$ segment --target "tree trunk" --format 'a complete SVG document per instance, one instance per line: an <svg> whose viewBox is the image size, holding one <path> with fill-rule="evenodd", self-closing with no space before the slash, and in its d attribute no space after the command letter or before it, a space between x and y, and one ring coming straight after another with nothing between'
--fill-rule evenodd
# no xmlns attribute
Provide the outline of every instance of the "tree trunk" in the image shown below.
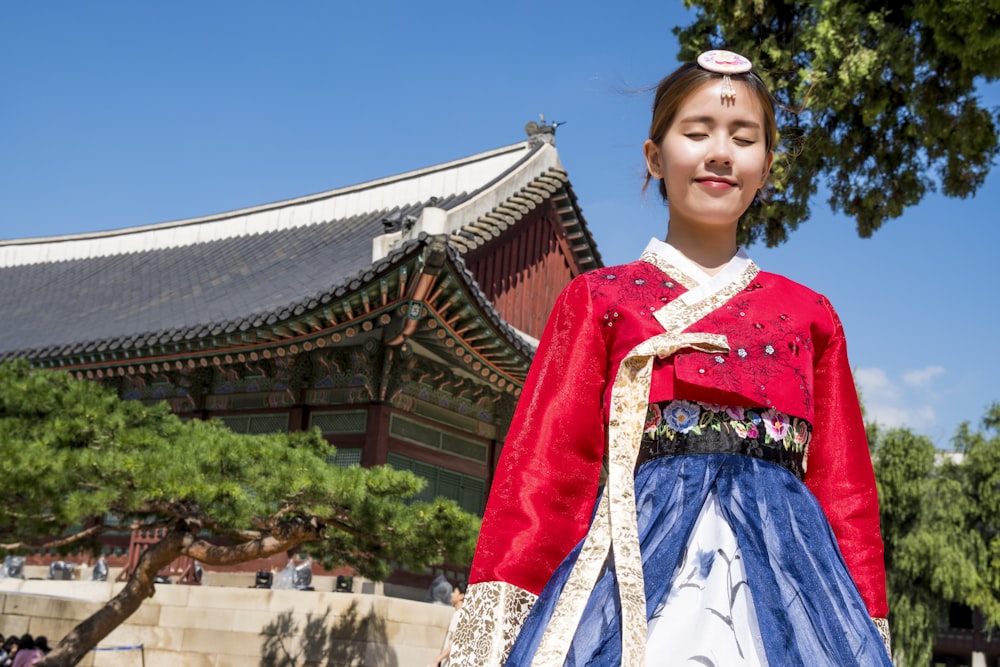
<svg viewBox="0 0 1000 667"><path fill-rule="evenodd" d="M122 591L100 609L69 632L49 653L36 663L36 667L73 667L95 646L137 610L146 598L152 597L155 592L154 580L157 573L179 556L185 555L213 565L227 565L262 558L293 548L304 542L313 541L322 538L324 527L316 519L294 520L283 526L273 534L256 536L240 544L225 546L214 545L196 537L201 527L193 522L181 522L173 528L158 542L143 552L136 567Z"/></svg>
<svg viewBox="0 0 1000 667"><path fill-rule="evenodd" d="M182 554L186 531L170 530L165 537L144 552L124 588L103 607L75 627L49 653L36 663L36 667L71 667L79 663L88 652L137 610L145 599L153 596L155 592L154 579L159 571Z"/></svg>

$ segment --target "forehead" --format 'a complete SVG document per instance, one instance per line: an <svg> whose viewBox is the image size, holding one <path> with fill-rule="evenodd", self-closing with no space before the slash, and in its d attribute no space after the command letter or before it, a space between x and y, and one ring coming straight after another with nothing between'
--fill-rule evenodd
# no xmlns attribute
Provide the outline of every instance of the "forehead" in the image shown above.
<svg viewBox="0 0 1000 667"><path fill-rule="evenodd" d="M691 91L678 107L673 122L675 123L696 118L704 119L709 118L722 122L738 121L752 121L764 127L764 112L761 102L751 88L741 80L735 79L731 81L736 94L735 101L727 101L722 98L723 78L719 78L702 83Z"/></svg>

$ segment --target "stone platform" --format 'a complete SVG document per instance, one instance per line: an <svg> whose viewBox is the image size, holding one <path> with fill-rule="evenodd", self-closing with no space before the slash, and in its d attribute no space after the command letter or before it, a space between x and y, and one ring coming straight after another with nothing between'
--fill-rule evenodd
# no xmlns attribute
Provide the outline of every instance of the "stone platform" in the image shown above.
<svg viewBox="0 0 1000 667"><path fill-rule="evenodd" d="M158 585L154 597L145 601L138 611L104 640L79 664L85 667L261 667L426 667L439 652L453 611L450 607L370 593L282 590L214 586ZM122 583L108 582L0 579L0 633L45 635L54 646L64 634L121 590Z"/></svg>

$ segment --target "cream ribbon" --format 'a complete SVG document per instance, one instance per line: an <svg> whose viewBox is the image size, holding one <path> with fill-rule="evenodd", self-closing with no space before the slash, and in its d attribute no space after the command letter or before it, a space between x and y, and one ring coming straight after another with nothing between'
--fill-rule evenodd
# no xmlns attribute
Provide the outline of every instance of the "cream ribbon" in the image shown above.
<svg viewBox="0 0 1000 667"><path fill-rule="evenodd" d="M730 349L725 335L700 332L681 333L744 289L759 274L759 268L749 260L741 272L729 282L692 299L677 298L654 313L654 317L667 331L644 341L631 350L622 361L612 386L608 430L609 474L594 519L575 564L560 595L532 662L532 667L562 667L590 595L612 550L622 610L622 667L644 667L647 630L646 601L637 523L634 482L635 467L648 407L654 358L667 358L682 349L693 349L711 353L726 353ZM648 258L645 253L641 259L654 264L667 275L677 276L694 296L698 283L654 255Z"/></svg>
<svg viewBox="0 0 1000 667"><path fill-rule="evenodd" d="M622 667L643 667L645 663L645 644L647 632L646 601L636 515L634 472L647 411L654 357L665 358L686 347L710 353L727 352L729 347L724 335L694 332L680 334L669 332L648 339L631 350L621 363L612 388L608 430L609 470L607 483L599 501L596 515L532 661L532 667L554 667L564 665L572 639L579 624L586 602L600 575L609 553L612 549L621 601Z"/></svg>

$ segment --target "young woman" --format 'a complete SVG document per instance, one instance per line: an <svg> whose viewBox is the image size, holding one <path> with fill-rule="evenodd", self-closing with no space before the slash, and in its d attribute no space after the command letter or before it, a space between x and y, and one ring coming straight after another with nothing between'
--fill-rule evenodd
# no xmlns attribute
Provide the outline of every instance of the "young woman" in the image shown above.
<svg viewBox="0 0 1000 667"><path fill-rule="evenodd" d="M657 180L670 214L666 242L652 240L638 261L581 275L559 297L539 347L507 438L490 496L452 656L452 665L736 665L807 666L891 665L887 650L885 579L875 483L841 323L826 298L783 277L760 270L736 244L737 222L767 180L777 131L772 97L745 57L712 50L666 77L657 88L649 137L644 146L649 179Z"/></svg>

